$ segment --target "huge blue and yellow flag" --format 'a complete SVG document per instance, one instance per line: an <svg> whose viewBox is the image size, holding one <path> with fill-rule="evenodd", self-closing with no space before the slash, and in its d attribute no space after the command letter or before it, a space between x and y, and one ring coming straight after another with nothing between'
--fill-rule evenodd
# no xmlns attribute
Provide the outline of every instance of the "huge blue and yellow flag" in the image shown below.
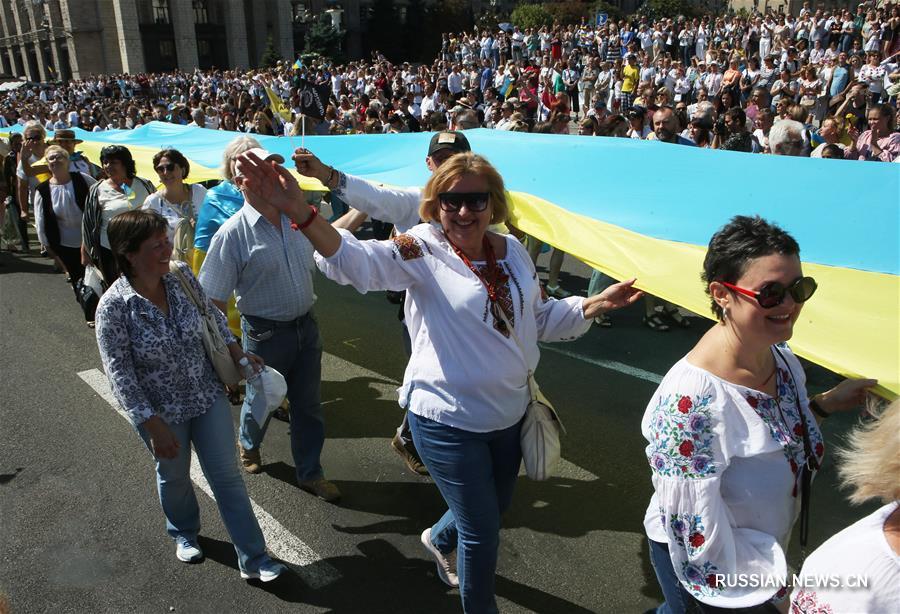
<svg viewBox="0 0 900 614"><path fill-rule="evenodd" d="M522 230L619 279L637 277L639 287L701 315L711 316L700 277L705 249L711 235L734 215L760 215L790 231L801 245L805 273L818 279L819 292L804 308L790 344L797 353L842 375L878 378L880 394L894 398L900 390L900 165L768 156L676 146L658 142L571 136L528 134L480 129L466 132L473 150L485 156L499 169L512 195L511 221ZM431 134L413 134L307 137L306 146L329 165L361 177L399 186L424 185L429 175L423 161ZM222 149L236 134L154 122L133 131L77 132L86 153L94 160L104 143L127 144L137 159L139 175L154 178L151 157L161 147L176 147L191 160L191 181L217 176ZM288 138L258 136L263 146L288 158L292 152ZM316 180L300 178L305 190L324 190Z"/></svg>

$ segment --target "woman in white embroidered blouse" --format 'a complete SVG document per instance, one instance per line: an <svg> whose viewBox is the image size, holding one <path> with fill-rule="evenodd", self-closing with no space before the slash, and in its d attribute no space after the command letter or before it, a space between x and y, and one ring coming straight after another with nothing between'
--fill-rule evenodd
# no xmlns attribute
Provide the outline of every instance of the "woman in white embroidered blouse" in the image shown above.
<svg viewBox="0 0 900 614"><path fill-rule="evenodd" d="M189 475L192 445L196 452L238 556L241 578L268 581L277 578L286 568L268 556L262 532L255 517L235 458L233 422L223 388L201 341L201 313L169 268L172 246L167 237L167 220L153 211L133 210L118 215L109 222L108 235L116 266L123 273L102 296L97 309L96 330L101 359L113 393L156 461L157 487L168 531L176 544L176 558L190 564L204 558L197 541L200 524L199 509ZM244 356L260 367L263 361L251 354L245 354L229 330L225 316L209 300L186 264L178 263L181 273L214 316L236 365Z"/></svg>
<svg viewBox="0 0 900 614"><path fill-rule="evenodd" d="M802 366L784 342L790 338L804 302L814 294L816 281L803 276L797 242L782 229L759 218L738 216L712 237L704 263L703 277L718 323L668 372L650 402L642 421L654 491L644 522L650 545L651 560L665 599L657 613L708 612L732 609L754 612L777 612L771 599L783 599L774 583L786 580L786 546L811 478L824 454L824 442L816 421L831 413L851 409L860 402L875 380L846 380L828 392L808 400Z"/></svg>
<svg viewBox="0 0 900 614"><path fill-rule="evenodd" d="M872 422L858 427L850 435L847 449L838 451L839 461L838 470L844 485L852 489L850 499L855 505L874 500L884 504L880 508L830 538L807 558L799 575L804 586L796 586L791 598L791 614L837 614L847 612L881 613L895 611L900 603L900 477L900 401L895 401Z"/></svg>
<svg viewBox="0 0 900 614"><path fill-rule="evenodd" d="M422 542L437 564L439 576L447 584L460 587L464 611L482 613L497 612L494 587L501 513L509 506L521 461L520 428L529 396L525 377L539 362L538 341L565 341L586 333L594 316L636 301L642 294L633 288L634 280L614 285L593 298L543 299L535 270L525 248L513 238L488 232L489 224L505 222L507 210L503 182L496 170L483 158L470 153L458 153L440 165L424 189L419 216L428 221L388 241L358 241L348 231L337 232L308 207L294 178L284 169L246 153L238 162L247 201L260 197L285 212L315 245L317 265L327 277L363 292L374 290L408 290L405 309L413 351L400 390L399 404L407 409L414 442L450 510L422 535ZM499 315L501 309L525 348L524 356Z"/></svg>

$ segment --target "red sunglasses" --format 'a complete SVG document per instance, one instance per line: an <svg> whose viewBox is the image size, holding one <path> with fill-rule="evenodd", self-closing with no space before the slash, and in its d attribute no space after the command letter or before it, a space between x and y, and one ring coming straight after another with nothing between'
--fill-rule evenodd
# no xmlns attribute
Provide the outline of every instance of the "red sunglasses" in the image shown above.
<svg viewBox="0 0 900 614"><path fill-rule="evenodd" d="M786 287L778 282L772 282L765 284L758 292L742 288L730 283L722 281L723 285L732 290L755 299L762 308L767 309L773 308L783 303L785 297L789 294L797 304L804 303L812 297L817 288L817 282L811 277L801 277Z"/></svg>

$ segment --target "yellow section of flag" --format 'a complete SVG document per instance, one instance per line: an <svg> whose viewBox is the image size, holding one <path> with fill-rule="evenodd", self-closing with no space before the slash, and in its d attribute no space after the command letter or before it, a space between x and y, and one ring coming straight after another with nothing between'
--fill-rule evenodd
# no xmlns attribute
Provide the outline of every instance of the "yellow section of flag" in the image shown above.
<svg viewBox="0 0 900 614"><path fill-rule="evenodd" d="M269 99L271 109L273 113L281 117L285 122L292 122L292 113L285 105L283 100L270 88L266 85L265 89Z"/></svg>

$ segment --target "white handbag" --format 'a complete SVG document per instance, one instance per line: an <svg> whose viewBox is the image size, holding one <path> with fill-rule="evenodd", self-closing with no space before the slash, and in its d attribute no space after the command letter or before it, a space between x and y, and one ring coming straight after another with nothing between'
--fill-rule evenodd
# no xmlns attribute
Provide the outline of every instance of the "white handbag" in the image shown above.
<svg viewBox="0 0 900 614"><path fill-rule="evenodd" d="M98 297L102 296L107 286L99 269L89 264L85 269L83 280L84 285L92 288Z"/></svg>
<svg viewBox="0 0 900 614"><path fill-rule="evenodd" d="M543 481L553 476L561 456L560 434L565 433L565 429L555 409L541 391L532 372L529 368L527 378L530 397L521 429L520 438L521 449L526 472L529 478L538 481ZM521 351L524 359L525 351L505 313L498 305L493 311L499 313L513 339Z"/></svg>
<svg viewBox="0 0 900 614"><path fill-rule="evenodd" d="M223 384L231 386L238 384L242 377L233 360L219 328L215 315L207 310L205 305L183 274L176 261L172 260L170 264L170 271L174 274L181 284L187 297L194 303L201 315L201 334L204 347L216 373Z"/></svg>

